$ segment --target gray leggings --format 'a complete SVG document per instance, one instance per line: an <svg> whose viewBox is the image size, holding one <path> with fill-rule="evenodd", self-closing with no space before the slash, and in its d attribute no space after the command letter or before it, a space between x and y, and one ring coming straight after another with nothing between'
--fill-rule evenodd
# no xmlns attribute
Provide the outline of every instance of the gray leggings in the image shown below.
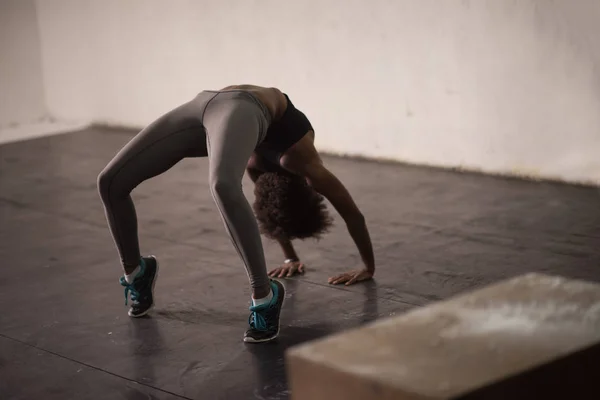
<svg viewBox="0 0 600 400"><path fill-rule="evenodd" d="M242 180L248 160L259 143L264 139L271 117L265 106L253 96L246 92L233 90L220 92L206 91L200 93L193 99L162 116L140 132L113 158L98 177L98 189L104 206L108 224L124 266L131 267L137 266L141 257L139 249L136 212L130 194L134 188L144 181L165 172L186 157L208 157L210 189L230 237L246 268L253 289L268 287L268 279L262 243L257 223L250 206L242 190Z"/></svg>

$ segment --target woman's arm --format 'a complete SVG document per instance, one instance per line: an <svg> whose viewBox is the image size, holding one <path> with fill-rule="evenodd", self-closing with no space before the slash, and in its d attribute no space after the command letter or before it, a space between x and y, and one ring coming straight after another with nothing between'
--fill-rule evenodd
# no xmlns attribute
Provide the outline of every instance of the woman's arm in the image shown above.
<svg viewBox="0 0 600 400"><path fill-rule="evenodd" d="M343 283L349 285L359 281L371 279L375 272L375 259L372 245L365 219L349 192L338 178L325 167L314 145L314 134L307 135L286 152L281 159L281 166L291 172L303 176L312 187L330 202L346 223L348 231L360 254L364 267L329 278L329 282L334 284Z"/></svg>
<svg viewBox="0 0 600 400"><path fill-rule="evenodd" d="M320 163L315 163L306 167L304 172L307 180L312 187L330 201L333 206L345 222L349 233L355 243L360 254L366 271L372 276L375 271L375 263L374 254L370 237L365 218L359 209L348 191L339 179L324 166Z"/></svg>

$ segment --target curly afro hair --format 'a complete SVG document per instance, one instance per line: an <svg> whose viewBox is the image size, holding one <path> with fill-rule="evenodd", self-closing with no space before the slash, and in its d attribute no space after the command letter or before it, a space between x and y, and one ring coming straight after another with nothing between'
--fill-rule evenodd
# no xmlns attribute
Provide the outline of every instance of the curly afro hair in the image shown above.
<svg viewBox="0 0 600 400"><path fill-rule="evenodd" d="M333 220L329 213L323 196L310 187L304 178L285 172L265 172L256 180L254 189L255 199L253 207L262 234L271 239L287 239L287 240L312 238L319 239L332 227Z"/></svg>

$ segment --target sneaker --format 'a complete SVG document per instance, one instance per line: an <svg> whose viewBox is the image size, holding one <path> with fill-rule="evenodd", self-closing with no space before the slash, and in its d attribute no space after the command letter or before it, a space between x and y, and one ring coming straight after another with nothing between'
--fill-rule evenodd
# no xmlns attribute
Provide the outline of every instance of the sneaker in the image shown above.
<svg viewBox="0 0 600 400"><path fill-rule="evenodd" d="M125 304L128 305L128 296L132 301L132 305L127 314L132 317L140 317L146 315L154 305L154 298L153 293L158 274L158 262L154 256L143 257L140 266L140 271L131 284L127 282L123 275L120 279L120 284L125 287Z"/></svg>
<svg viewBox="0 0 600 400"><path fill-rule="evenodd" d="M271 279L270 284L272 289L273 297L270 303L262 305L250 307L251 314L249 318L250 327L246 332L244 338L244 342L253 343L267 342L275 339L278 335L280 327L280 314L284 300L285 294L285 289L282 283Z"/></svg>

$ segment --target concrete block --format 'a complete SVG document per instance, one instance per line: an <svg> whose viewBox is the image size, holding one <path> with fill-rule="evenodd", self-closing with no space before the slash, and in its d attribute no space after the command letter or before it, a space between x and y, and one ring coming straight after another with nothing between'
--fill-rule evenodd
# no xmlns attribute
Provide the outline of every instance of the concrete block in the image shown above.
<svg viewBox="0 0 600 400"><path fill-rule="evenodd" d="M420 308L412 310L404 315L377 321L365 326L291 348L286 354L286 366L293 400L357 400L510 399L600 399L600 285L541 274L527 274Z"/></svg>

